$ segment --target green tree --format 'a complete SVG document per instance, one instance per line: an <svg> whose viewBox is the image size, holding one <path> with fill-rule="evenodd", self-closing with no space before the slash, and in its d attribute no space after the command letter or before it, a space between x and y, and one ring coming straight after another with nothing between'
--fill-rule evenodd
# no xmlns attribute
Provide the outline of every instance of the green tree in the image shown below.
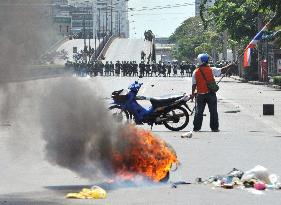
<svg viewBox="0 0 281 205"><path fill-rule="evenodd" d="M261 20L265 23L271 19L275 13L275 17L272 23L273 26L280 25L281 15L281 7L280 0L217 0L214 6L208 10L208 13L211 18L206 20L203 14L206 10L204 5L205 0L201 6L201 16L202 20L205 24L209 24L214 22L219 32L227 30L229 35L232 40L237 41L240 46L243 47L253 38L258 31L258 21Z"/></svg>
<svg viewBox="0 0 281 205"><path fill-rule="evenodd" d="M195 48L195 54L197 55L201 53L210 53L212 52L212 48L211 44L207 43L202 43L201 45Z"/></svg>
<svg viewBox="0 0 281 205"><path fill-rule="evenodd" d="M257 6L253 5L256 3L250 3L246 0L218 0L215 5L209 10L213 17L212 20L216 23L217 29L221 32L227 30L229 35L231 39L241 43L245 39L247 41L254 36L257 32L258 18L257 20L258 15L258 11Z"/></svg>
<svg viewBox="0 0 281 205"><path fill-rule="evenodd" d="M173 40L178 40L184 38L192 38L199 35L204 32L204 28L202 22L202 20L198 17L192 17L187 19L175 30L175 32L171 35L170 39Z"/></svg>
<svg viewBox="0 0 281 205"><path fill-rule="evenodd" d="M193 61L196 57L198 53L206 52L210 54L216 52L220 50L220 43L217 43L221 40L219 34L211 30L212 29L205 30L202 22L200 17L191 17L184 21L176 30L171 36L170 39L176 41L176 45L173 49L173 56L179 60L184 60Z"/></svg>

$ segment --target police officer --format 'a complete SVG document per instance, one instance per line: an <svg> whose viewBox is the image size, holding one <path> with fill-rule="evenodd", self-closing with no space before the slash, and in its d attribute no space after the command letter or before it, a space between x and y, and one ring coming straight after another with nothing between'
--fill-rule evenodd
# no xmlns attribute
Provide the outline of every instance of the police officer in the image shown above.
<svg viewBox="0 0 281 205"><path fill-rule="evenodd" d="M110 66L108 61L106 61L105 68L104 72L105 76L108 76L110 71Z"/></svg>
<svg viewBox="0 0 281 205"><path fill-rule="evenodd" d="M154 76L156 76L157 70L157 66L154 60L151 66L152 70L151 75L151 77L154 72Z"/></svg>
<svg viewBox="0 0 281 205"><path fill-rule="evenodd" d="M104 74L104 67L105 67L103 62L101 61L99 61L99 67L98 65L100 75L103 76Z"/></svg>
<svg viewBox="0 0 281 205"><path fill-rule="evenodd" d="M163 68L162 63L160 60L159 63L157 65L158 76L160 76L162 72L162 66Z"/></svg>
<svg viewBox="0 0 281 205"><path fill-rule="evenodd" d="M124 76L126 76L127 72L127 67L126 69L125 61L122 61L121 67L123 75Z"/></svg>
<svg viewBox="0 0 281 205"><path fill-rule="evenodd" d="M177 76L177 69L178 67L177 62L174 62L173 65L173 76Z"/></svg>
<svg viewBox="0 0 281 205"><path fill-rule="evenodd" d="M148 61L147 64L145 66L145 72L147 78L150 74L151 69L150 68L150 64Z"/></svg>
<svg viewBox="0 0 281 205"><path fill-rule="evenodd" d="M138 65L136 61L134 61L133 64L133 76L138 76Z"/></svg>
<svg viewBox="0 0 281 205"><path fill-rule="evenodd" d="M143 77L144 76L145 68L145 64L143 60L142 60L140 64L139 63L140 75L141 76Z"/></svg>
<svg viewBox="0 0 281 205"><path fill-rule="evenodd" d="M113 62L111 60L110 63L110 77L111 75L114 76L115 71Z"/></svg>
<svg viewBox="0 0 281 205"><path fill-rule="evenodd" d="M120 75L121 65L120 66L120 61L118 60L115 64L115 73L118 77Z"/></svg>
<svg viewBox="0 0 281 205"><path fill-rule="evenodd" d="M180 65L180 72L182 78L184 75L185 65L185 61L182 61Z"/></svg>
<svg viewBox="0 0 281 205"><path fill-rule="evenodd" d="M167 70L167 76L169 76L170 78L172 68L171 63L172 62L168 61Z"/></svg>

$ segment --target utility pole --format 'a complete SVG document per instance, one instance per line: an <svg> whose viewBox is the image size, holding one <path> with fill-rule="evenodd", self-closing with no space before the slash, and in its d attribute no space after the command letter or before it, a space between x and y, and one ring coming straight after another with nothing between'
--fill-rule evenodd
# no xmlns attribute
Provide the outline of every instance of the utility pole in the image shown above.
<svg viewBox="0 0 281 205"><path fill-rule="evenodd" d="M115 20L116 18L115 23L115 35L119 34L118 33L118 10L116 13Z"/></svg>
<svg viewBox="0 0 281 205"><path fill-rule="evenodd" d="M83 31L84 45L84 51L85 53L87 49L86 40L86 35L85 22L85 13L83 16Z"/></svg>
<svg viewBox="0 0 281 205"><path fill-rule="evenodd" d="M262 81L261 63L261 62L263 59L263 52L264 42L261 42L258 46L258 71L259 81ZM263 27L263 23L261 14L258 14L257 20L258 22L257 28L258 26L258 30L259 32L262 28Z"/></svg>
<svg viewBox="0 0 281 205"><path fill-rule="evenodd" d="M119 38L121 35L121 15L118 11L119 14L118 27Z"/></svg>
<svg viewBox="0 0 281 205"><path fill-rule="evenodd" d="M106 19L104 14L103 16L103 21L102 24L103 22L102 28L102 32L104 37L105 29L105 23Z"/></svg>
<svg viewBox="0 0 281 205"><path fill-rule="evenodd" d="M95 61L97 57L96 49L97 51L97 42L96 41L97 37L95 32Z"/></svg>
<svg viewBox="0 0 281 205"><path fill-rule="evenodd" d="M100 9L102 8L98 8L98 39L100 42L100 38L101 26L101 13Z"/></svg>
<svg viewBox="0 0 281 205"><path fill-rule="evenodd" d="M110 33L112 36L113 32L113 7L112 0L111 1L111 28Z"/></svg>
<svg viewBox="0 0 281 205"><path fill-rule="evenodd" d="M91 37L90 33L91 35L90 31L91 23L89 19L88 21L88 32L89 44L88 49L89 55L89 59L90 61L91 51L91 42L90 41ZM93 8L88 5L89 9L88 7L88 14L90 17L91 12L90 12L92 9Z"/></svg>
<svg viewBox="0 0 281 205"><path fill-rule="evenodd" d="M108 16L107 3L106 5L106 21L105 32L107 36L108 26Z"/></svg>

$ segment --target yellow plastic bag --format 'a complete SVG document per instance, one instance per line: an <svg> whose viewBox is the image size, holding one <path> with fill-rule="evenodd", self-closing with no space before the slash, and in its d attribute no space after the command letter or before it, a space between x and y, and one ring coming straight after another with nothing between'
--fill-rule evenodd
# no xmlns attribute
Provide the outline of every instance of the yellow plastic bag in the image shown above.
<svg viewBox="0 0 281 205"><path fill-rule="evenodd" d="M79 199L103 199L107 197L107 194L105 190L98 186L94 186L90 189L85 188L83 189L78 193L68 193L66 196L66 198Z"/></svg>

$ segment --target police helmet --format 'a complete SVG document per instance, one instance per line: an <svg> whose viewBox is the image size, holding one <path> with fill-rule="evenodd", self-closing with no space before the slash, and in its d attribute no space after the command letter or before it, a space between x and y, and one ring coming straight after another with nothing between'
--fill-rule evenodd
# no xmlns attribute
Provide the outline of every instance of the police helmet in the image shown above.
<svg viewBox="0 0 281 205"><path fill-rule="evenodd" d="M205 64L207 64L209 60L209 55L206 53L202 53L204 54L199 54L197 58L197 59L199 66Z"/></svg>

